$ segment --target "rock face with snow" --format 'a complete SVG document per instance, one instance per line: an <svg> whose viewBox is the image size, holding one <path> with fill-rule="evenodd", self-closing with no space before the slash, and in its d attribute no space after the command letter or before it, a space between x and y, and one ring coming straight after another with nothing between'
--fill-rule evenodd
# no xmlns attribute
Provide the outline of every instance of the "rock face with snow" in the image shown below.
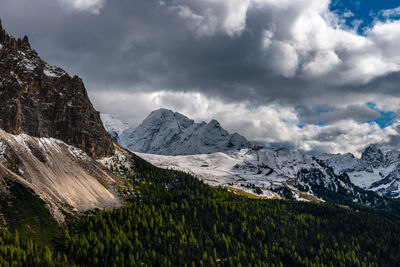
<svg viewBox="0 0 400 267"><path fill-rule="evenodd" d="M231 134L224 130L216 120L212 120L208 123L196 123L182 114L165 109L160 109L150 113L150 115L135 129L129 129L124 131L120 137L120 144L131 151L165 155L180 155L203 154L239 149L252 146L247 139L237 133Z"/></svg>
<svg viewBox="0 0 400 267"><path fill-rule="evenodd" d="M129 124L118 119L109 114L105 114L104 113L100 114L102 120L105 128L111 136L114 142L119 143L120 143L120 138L119 138L124 131L130 128Z"/></svg>
<svg viewBox="0 0 400 267"><path fill-rule="evenodd" d="M377 146L371 145L366 148L362 153L361 158L355 158L352 154L322 155L318 157L332 168L336 174L341 174L346 173L354 184L363 188L374 191L382 195L400 199L400 152L388 150L384 152Z"/></svg>
<svg viewBox="0 0 400 267"><path fill-rule="evenodd" d="M367 162L361 160L357 158L352 154L351 153L348 153L344 154L336 154L332 155L330 154L326 154L318 156L318 158L322 160L328 165L334 168L335 172L340 173L346 172L347 173L364 171L367 172L373 172L372 166L371 166L365 163Z"/></svg>
<svg viewBox="0 0 400 267"><path fill-rule="evenodd" d="M298 151L284 148L278 149L259 149L251 148L210 154L170 156L139 153L138 155L157 166L164 168L171 168L191 173L210 185L238 189L254 195L269 197L274 197L289 189L293 198L298 200L327 201L348 205L359 203L375 207L387 206L388 200L373 192L365 190L353 184L346 173L336 174L332 168L319 159ZM287 198L287 194L282 196Z"/></svg>
<svg viewBox="0 0 400 267"><path fill-rule="evenodd" d="M26 36L22 39L16 39L7 34L0 24L0 128L12 134L24 133L36 137L53 137L79 147L90 155L97 157L108 156L113 153L114 147L110 136L104 128L99 115L90 102L84 84L78 76L71 77L61 69L49 65L40 59L37 53L32 49Z"/></svg>
<svg viewBox="0 0 400 267"><path fill-rule="evenodd" d="M384 161L385 158L383 153L382 152L378 147L371 145L372 146L368 146L362 153L361 159L366 163L371 166L371 167L376 168L382 165Z"/></svg>
<svg viewBox="0 0 400 267"><path fill-rule="evenodd" d="M383 179L373 183L369 188L370 189L382 195L383 195L395 198L400 198L400 164L397 164L391 172L385 177Z"/></svg>

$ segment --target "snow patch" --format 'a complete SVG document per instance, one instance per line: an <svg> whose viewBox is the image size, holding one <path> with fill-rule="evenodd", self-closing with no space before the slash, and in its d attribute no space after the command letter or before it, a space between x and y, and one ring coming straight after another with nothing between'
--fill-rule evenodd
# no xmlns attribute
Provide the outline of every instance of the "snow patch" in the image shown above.
<svg viewBox="0 0 400 267"><path fill-rule="evenodd" d="M43 71L46 76L51 77L58 77L58 75L50 70L46 69L43 70Z"/></svg>
<svg viewBox="0 0 400 267"><path fill-rule="evenodd" d="M127 170L133 171L130 159L126 157L126 154L122 152L117 148L115 151L113 156L109 157L102 158L97 160L100 164L108 168L112 166L114 166L118 167L118 170L113 170L119 172L120 171L119 167L122 167ZM120 173L121 177L126 175L124 173Z"/></svg>
<svg viewBox="0 0 400 267"><path fill-rule="evenodd" d="M5 161L4 154L6 152L7 146L6 144L0 141L0 161L4 162Z"/></svg>
<svg viewBox="0 0 400 267"><path fill-rule="evenodd" d="M64 76L65 72L58 68L50 65L46 64L44 68L43 67L43 72L46 76L52 78Z"/></svg>
<svg viewBox="0 0 400 267"><path fill-rule="evenodd" d="M31 71L31 72L35 70L37 66L29 59L27 58L23 58L19 63L18 61L18 65L22 65L27 71Z"/></svg>

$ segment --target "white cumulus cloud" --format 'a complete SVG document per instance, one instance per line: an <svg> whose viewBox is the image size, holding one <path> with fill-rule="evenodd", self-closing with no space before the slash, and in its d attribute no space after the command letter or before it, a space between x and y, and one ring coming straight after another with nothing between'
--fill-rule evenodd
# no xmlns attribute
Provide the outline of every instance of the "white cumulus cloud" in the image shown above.
<svg viewBox="0 0 400 267"><path fill-rule="evenodd" d="M300 126L301 121L294 109L276 104L254 107L247 103L225 103L219 99L207 97L200 93L180 93L164 91L149 93L142 93L114 92L112 99L107 91L96 91L89 94L96 107L102 112L115 115L135 127L152 111L159 108L167 108L182 113L198 122L217 119L225 129L231 132L238 132L250 140L270 144L275 144L283 146L288 146L306 151L337 153L345 153L350 152L358 156L363 149L369 144L385 143L389 141L391 135L398 135L396 128L397 123L382 130L376 123L359 122L345 118L327 125L315 125L311 124ZM132 112L132 107L135 107L135 112Z"/></svg>

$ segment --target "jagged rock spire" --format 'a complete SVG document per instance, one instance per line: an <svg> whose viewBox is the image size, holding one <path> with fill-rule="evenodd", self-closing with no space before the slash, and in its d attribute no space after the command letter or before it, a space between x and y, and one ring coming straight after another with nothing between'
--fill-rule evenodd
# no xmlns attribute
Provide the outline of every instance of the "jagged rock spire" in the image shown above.
<svg viewBox="0 0 400 267"><path fill-rule="evenodd" d="M365 161L369 164L375 168L376 168L382 165L384 160L384 155L382 151L375 145L369 145L362 153L361 159Z"/></svg>
<svg viewBox="0 0 400 267"><path fill-rule="evenodd" d="M0 20L0 43L4 43L6 32L5 34L5 30L3 30L1 19Z"/></svg>
<svg viewBox="0 0 400 267"><path fill-rule="evenodd" d="M44 62L30 46L28 36L17 40L8 34L0 27L0 40L3 47L0 51L0 89L0 129L13 134L23 133L37 137L53 137L80 148L89 154L97 158L113 155L114 147L111 137L106 131L101 121L99 113L95 110L89 99L83 82L78 76L72 77L60 68L51 66Z"/></svg>
<svg viewBox="0 0 400 267"><path fill-rule="evenodd" d="M23 40L19 40L19 46L22 48L26 48L26 47L30 48L30 46L29 39L27 35L26 35L21 39Z"/></svg>

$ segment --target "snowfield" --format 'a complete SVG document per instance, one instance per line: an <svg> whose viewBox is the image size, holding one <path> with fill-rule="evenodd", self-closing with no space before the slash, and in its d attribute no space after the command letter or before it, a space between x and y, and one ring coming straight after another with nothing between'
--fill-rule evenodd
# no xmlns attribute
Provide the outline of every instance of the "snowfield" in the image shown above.
<svg viewBox="0 0 400 267"><path fill-rule="evenodd" d="M256 196L276 197L275 189L284 186L291 189L296 199L303 200L298 191L299 184L306 186L310 183L305 179L301 180L298 175L303 171L309 172L316 171L321 175L316 183L334 191L340 186L352 193L352 185L334 177L324 165L332 169L335 175L341 175L345 172L353 184L362 188L374 191L381 195L400 196L399 183L400 169L396 161L391 159L385 162L394 162L390 164L382 164L374 168L365 160L356 158L351 155L353 160L349 160L350 155L332 155L328 158L326 154L320 158L314 157L298 151L287 149L249 149L245 149L205 154L170 156L134 152L139 156L159 167L180 170L192 174L211 186L220 186L239 189ZM258 186L262 190L262 194L257 194L255 190ZM309 195L314 195L313 191L305 191ZM311 179L315 178L311 174Z"/></svg>
<svg viewBox="0 0 400 267"><path fill-rule="evenodd" d="M169 156L141 153L134 152L142 158L159 167L168 169L169 168L186 172L195 176L212 186L220 186L239 189L255 196L262 196L268 198L277 198L278 194L270 190L283 185L291 187L291 180L296 179L297 172L302 166L313 165L312 158L303 154L280 150L277 151L265 150L242 149L225 152L220 152L209 154L204 154L177 156ZM293 187L295 197L300 200L306 200L298 195ZM255 192L255 187L259 187L262 191L261 195Z"/></svg>

